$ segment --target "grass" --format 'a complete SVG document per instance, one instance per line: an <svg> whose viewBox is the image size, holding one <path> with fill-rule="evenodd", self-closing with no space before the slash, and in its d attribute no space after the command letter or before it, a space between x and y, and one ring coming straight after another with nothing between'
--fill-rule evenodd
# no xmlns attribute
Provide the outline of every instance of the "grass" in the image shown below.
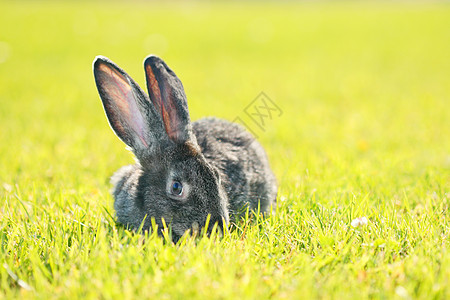
<svg viewBox="0 0 450 300"><path fill-rule="evenodd" d="M450 6L443 4L371 3L224 3L164 5L155 3L0 2L0 285L0 298L100 298L104 299L177 298L265 299L270 298L450 298L449 210L450 192ZM213 115L232 120L239 117L251 124L243 109L263 90L284 112L270 121L263 130L252 127L265 147L280 184L277 213L265 219L252 215L220 238L187 238L175 246L152 234L144 236L128 232L115 224L108 177L121 166L134 161L107 125L93 80L91 62L97 54L108 56L144 86L142 60L149 52L162 56L181 78L187 91L192 119ZM368 225L354 228L350 221L365 215Z"/></svg>

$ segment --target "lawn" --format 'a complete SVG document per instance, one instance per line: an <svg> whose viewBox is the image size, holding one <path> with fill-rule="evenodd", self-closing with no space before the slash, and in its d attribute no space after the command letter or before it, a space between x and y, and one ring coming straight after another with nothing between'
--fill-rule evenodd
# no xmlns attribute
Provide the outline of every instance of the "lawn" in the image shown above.
<svg viewBox="0 0 450 300"><path fill-rule="evenodd" d="M165 298L185 299L352 298L430 298L445 299L450 297L449 209L450 199L450 10L449 4L339 2L303 3L179 3L174 5L139 2L1 2L0 12L0 298L122 299ZM108 177L118 168L134 160L108 126L92 76L92 61L96 55L106 55L127 71L141 86L145 86L142 61L150 52L161 56L184 82L192 120L211 115L245 122L265 147L280 185L276 212L265 219L251 214L222 236L185 238L175 245L152 233L146 235L134 234L116 224ZM264 127L255 126L245 110L262 91L283 111L265 119ZM352 227L352 219L367 217L367 224Z"/></svg>

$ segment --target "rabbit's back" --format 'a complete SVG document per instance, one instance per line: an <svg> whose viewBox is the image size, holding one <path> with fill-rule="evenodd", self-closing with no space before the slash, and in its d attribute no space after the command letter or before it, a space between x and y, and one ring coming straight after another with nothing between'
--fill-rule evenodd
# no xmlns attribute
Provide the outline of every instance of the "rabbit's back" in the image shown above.
<svg viewBox="0 0 450 300"><path fill-rule="evenodd" d="M245 209L247 205L253 210L257 210L259 202L261 212L267 212L272 204L273 208L276 202L277 188L276 178L270 168L266 153L264 149L254 137L241 125L224 120L215 118L203 118L193 123L193 129L199 145L207 161L218 169L221 174L222 183L228 196L229 201L230 217L232 218Z"/></svg>

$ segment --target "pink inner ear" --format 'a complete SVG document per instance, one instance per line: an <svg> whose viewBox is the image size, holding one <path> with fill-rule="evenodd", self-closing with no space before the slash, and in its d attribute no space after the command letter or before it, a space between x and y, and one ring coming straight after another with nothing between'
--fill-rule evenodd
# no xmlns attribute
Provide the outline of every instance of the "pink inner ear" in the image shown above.
<svg viewBox="0 0 450 300"><path fill-rule="evenodd" d="M180 131L179 129L180 121L178 117L177 106L176 108L176 103L171 92L171 88L168 84L167 82L164 82L166 96L165 99L167 99L165 103L166 105L166 109L168 117L167 119L169 120L167 125L166 126L166 131L169 137L173 140L178 140Z"/></svg>
<svg viewBox="0 0 450 300"><path fill-rule="evenodd" d="M174 101L170 92L172 88L164 82L165 93L162 98L161 92L159 86L152 69L150 65L146 65L145 68L148 82L149 92L151 93L150 98L156 109L160 114L163 121L166 132L171 140L176 140L178 137L178 118L176 108L176 104Z"/></svg>
<svg viewBox="0 0 450 300"><path fill-rule="evenodd" d="M129 79L122 75L116 70L111 68L104 64L99 65L99 70L103 73L107 80L103 80L102 84L105 92L109 94L111 100L108 104L109 112L114 115L114 127L123 134L126 135L132 134L137 136L131 138L138 138L147 148L148 146L144 138L145 132L145 121L137 105L135 97ZM128 133L126 127L135 132L133 133Z"/></svg>

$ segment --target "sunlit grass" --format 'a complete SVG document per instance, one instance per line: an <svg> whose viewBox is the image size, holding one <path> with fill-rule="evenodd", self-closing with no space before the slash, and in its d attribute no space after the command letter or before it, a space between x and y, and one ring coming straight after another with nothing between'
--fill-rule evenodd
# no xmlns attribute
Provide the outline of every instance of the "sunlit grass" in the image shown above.
<svg viewBox="0 0 450 300"><path fill-rule="evenodd" d="M450 289L449 220L450 176L450 10L448 5L430 4L293 3L203 4L88 3L0 2L0 298L140 298L312 298L449 298ZM238 224L222 237L185 239L176 246L153 234L145 236L133 234L116 225L108 177L121 166L134 161L109 128L94 85L91 64L95 55L106 55L127 71L139 84L144 85L142 59L149 53L159 54L176 71L186 88L192 119L213 115L232 120L239 116L250 126L266 149L280 185L277 213L265 219L252 216ZM268 122L263 130L254 126L243 109L263 90L284 112ZM368 225L352 227L352 219L366 216Z"/></svg>

